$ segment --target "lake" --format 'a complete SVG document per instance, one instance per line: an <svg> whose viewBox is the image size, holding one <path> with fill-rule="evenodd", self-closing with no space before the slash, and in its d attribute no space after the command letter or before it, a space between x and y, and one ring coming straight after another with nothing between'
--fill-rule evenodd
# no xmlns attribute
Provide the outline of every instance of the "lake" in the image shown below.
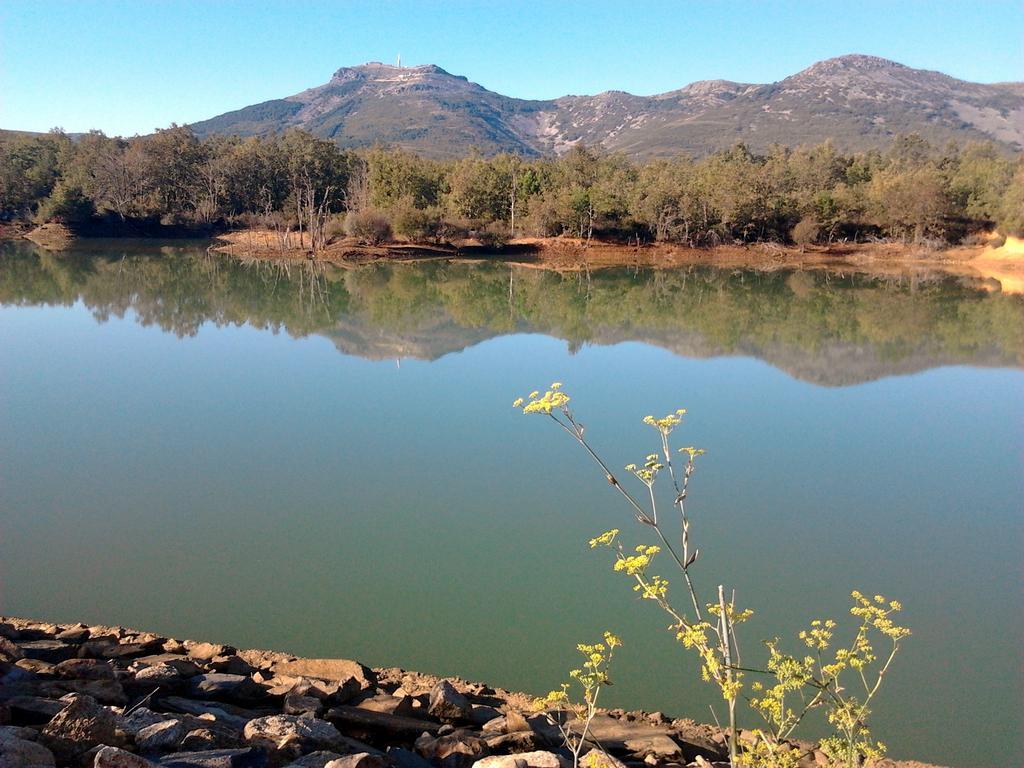
<svg viewBox="0 0 1024 768"><path fill-rule="evenodd" d="M850 273L613 270L566 276L493 262L400 264L349 269L239 262L205 252L208 244L93 242L58 256L18 242L0 245L0 612L36 618L122 624L168 634L461 676L539 694L559 685L578 658L574 647L612 629L623 637L605 704L709 720L714 698L652 604L637 600L605 551L591 551L586 540L613 526L631 543L651 541L578 447L546 420L513 411L513 398L562 380L591 441L615 468L642 458L658 444L642 416L689 409L676 443L703 446L688 502L701 559L692 573L706 592L724 581L757 613L744 632L747 661L756 660L758 640L780 635L796 653L796 634L809 619L835 616L847 628L850 589L901 599L912 632L875 706L876 733L893 755L956 766L1021 765L1020 737L1022 425L1024 421L1024 300L961 277L874 278Z"/></svg>

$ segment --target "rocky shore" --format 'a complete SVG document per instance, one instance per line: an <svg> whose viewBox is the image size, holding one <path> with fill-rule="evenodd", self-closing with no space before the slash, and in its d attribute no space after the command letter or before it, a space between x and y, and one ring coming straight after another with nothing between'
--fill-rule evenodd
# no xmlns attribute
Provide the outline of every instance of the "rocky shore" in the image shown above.
<svg viewBox="0 0 1024 768"><path fill-rule="evenodd" d="M574 727L567 713L535 711L532 697L457 679L443 679L393 668L371 669L353 660L307 659L273 651L241 650L222 644L175 639L119 627L54 624L0 616L0 768L284 768L572 768L554 717ZM727 765L724 734L717 728L663 715L615 710L599 713L592 726L592 743L582 762L588 768L704 768ZM792 742L802 768L825 765L824 755L807 742ZM879 765L924 768L921 764L886 761Z"/></svg>

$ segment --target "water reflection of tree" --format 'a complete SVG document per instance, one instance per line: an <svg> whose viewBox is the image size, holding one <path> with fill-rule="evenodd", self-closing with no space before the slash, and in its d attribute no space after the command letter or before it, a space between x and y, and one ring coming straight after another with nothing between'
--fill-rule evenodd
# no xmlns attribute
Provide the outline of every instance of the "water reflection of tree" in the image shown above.
<svg viewBox="0 0 1024 768"><path fill-rule="evenodd" d="M330 336L341 329L362 340L346 351L376 357L372 339L417 339L409 353L432 358L492 335L521 331L540 332L566 339L573 346L639 339L685 354L741 353L770 358L783 367L854 353L893 363L915 360L918 367L949 362L1010 365L1024 364L1024 301L1019 297L986 292L982 283L959 278L872 278L854 274L779 271L769 273L701 268L667 271L627 269L568 275L505 265L433 262L340 269L320 262L242 262L194 248L146 249L129 247L93 254L53 255L30 247L7 245L0 260L0 303L20 305L68 305L81 300L100 321L133 313L138 323L156 326L181 336L194 335L203 324L252 326L301 336L317 332Z"/></svg>

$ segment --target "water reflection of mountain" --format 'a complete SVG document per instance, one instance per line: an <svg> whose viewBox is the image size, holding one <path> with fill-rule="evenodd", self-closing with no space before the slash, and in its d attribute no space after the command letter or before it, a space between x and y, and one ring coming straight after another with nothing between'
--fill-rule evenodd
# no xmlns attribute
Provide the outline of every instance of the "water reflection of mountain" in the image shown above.
<svg viewBox="0 0 1024 768"><path fill-rule="evenodd" d="M373 359L411 357L431 360L499 335L522 332L542 333L566 340L572 346L639 341L690 357L741 355L759 358L801 379L823 385L840 386L952 364L1020 367L1024 362L1024 299L986 291L981 283L962 278L900 279L799 272L760 273L699 268L676 271L615 270L568 276L499 264L431 263L380 265L344 270L305 263L286 266L264 263L242 263L195 248L155 248L121 244L98 251L53 255L22 244L6 244L0 256L0 302L9 305L68 305L81 300L100 321L132 311L138 322L181 335L193 335L203 323L246 325L302 336L316 334L330 339L342 353Z"/></svg>

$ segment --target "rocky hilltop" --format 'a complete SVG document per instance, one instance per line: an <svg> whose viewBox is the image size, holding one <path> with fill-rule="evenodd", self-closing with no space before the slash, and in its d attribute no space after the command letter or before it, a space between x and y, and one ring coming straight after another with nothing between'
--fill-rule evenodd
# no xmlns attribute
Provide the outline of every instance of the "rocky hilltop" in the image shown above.
<svg viewBox="0 0 1024 768"><path fill-rule="evenodd" d="M613 90L592 96L566 96L552 100L524 100L501 95L433 65L402 67L373 63L339 69L327 83L290 96L242 108L192 125L198 135L269 135L299 127L348 147L370 146L378 142L403 147L431 157L460 157L475 148L484 153L512 152L528 156L563 153L579 141L640 157L661 156L684 152L700 155L743 141L761 151L774 142L790 146L833 139L843 151L885 146L896 134L914 131L939 144L949 140L993 140L1016 152L1024 147L1024 83L977 84L872 56L848 55L823 61L773 84L748 84L719 79L700 81L667 93L643 96Z"/></svg>
<svg viewBox="0 0 1024 768"><path fill-rule="evenodd" d="M555 718L574 728L564 712L536 712L529 696L455 679L442 679L393 668L371 669L352 660L306 659L272 651L240 650L222 644L178 640L119 627L52 624L7 617L0 621L0 765L4 768L159 768L570 768ZM725 741L720 729L654 714L609 711L597 715L590 730L605 752L590 744L583 763L591 768L724 767ZM808 742L792 742L802 768L822 766L824 756ZM909 768L918 764L885 761L885 765Z"/></svg>

